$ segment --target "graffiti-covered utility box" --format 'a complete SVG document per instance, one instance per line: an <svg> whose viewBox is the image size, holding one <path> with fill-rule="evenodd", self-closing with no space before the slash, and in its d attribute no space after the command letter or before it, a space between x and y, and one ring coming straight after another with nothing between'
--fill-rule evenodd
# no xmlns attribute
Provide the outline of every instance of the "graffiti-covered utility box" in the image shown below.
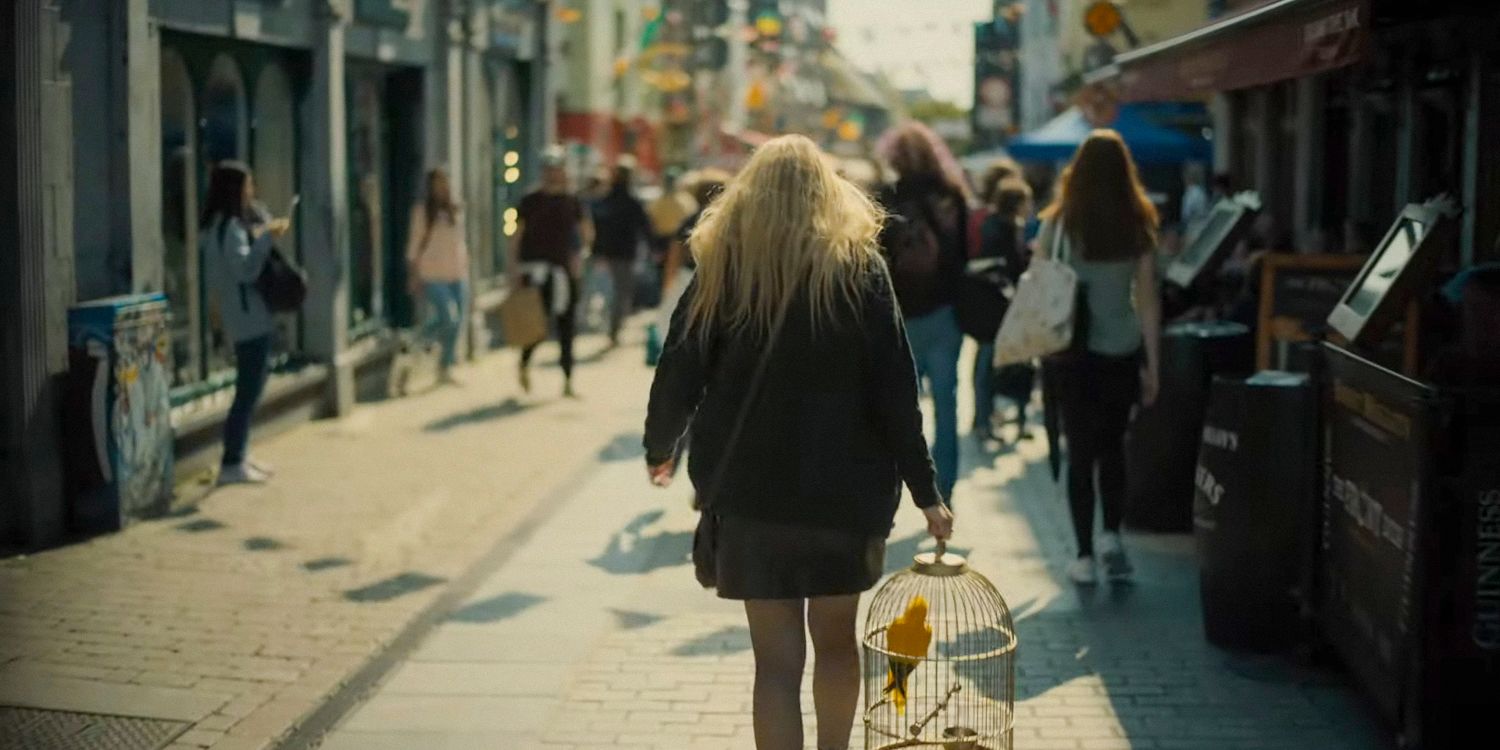
<svg viewBox="0 0 1500 750"><path fill-rule="evenodd" d="M158 514L167 508L172 491L173 435L170 420L170 395L172 364L167 300L161 293L108 298L80 304L69 311L69 370L64 409L68 462L69 522L76 532L91 533L119 530L128 520Z"/></svg>

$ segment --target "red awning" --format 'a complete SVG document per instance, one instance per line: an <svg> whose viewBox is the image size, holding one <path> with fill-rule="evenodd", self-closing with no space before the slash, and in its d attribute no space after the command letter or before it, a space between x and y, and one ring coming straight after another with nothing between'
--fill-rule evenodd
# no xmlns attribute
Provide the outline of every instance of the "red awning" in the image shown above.
<svg viewBox="0 0 1500 750"><path fill-rule="evenodd" d="M1302 77L1350 65L1362 59L1369 46L1371 18L1369 0L1278 0L1161 43L1120 55L1110 69L1091 75L1090 80L1117 77L1120 97L1127 101L1165 101L1199 98L1212 93L1249 87Z"/></svg>

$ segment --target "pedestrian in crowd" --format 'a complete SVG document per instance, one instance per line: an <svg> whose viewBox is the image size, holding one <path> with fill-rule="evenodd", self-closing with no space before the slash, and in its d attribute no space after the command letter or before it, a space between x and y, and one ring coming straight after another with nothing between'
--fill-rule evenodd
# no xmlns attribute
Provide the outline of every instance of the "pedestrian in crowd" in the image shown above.
<svg viewBox="0 0 1500 750"><path fill-rule="evenodd" d="M1019 179L1023 177L1021 168L1018 163L1006 156L993 161L986 169L980 181L979 198L983 207L988 208L995 204L997 190L1004 184L1015 179Z"/></svg>
<svg viewBox="0 0 1500 750"><path fill-rule="evenodd" d="M691 195L696 208L677 228L670 243L664 270L664 282L671 287L681 272L687 271L689 280L697 264L691 248L691 235L707 209L716 199L730 179L728 172L714 168L705 168L696 174L692 182Z"/></svg>
<svg viewBox="0 0 1500 750"><path fill-rule="evenodd" d="M561 156L550 152L544 159L542 183L539 188L525 196L518 206L517 233L512 247L518 248L518 256L510 266L514 269L512 282L538 288L554 325L561 352L560 362L565 378L564 397L574 397L573 379L577 303L582 267L582 248L592 244L593 226L580 199L570 192L567 170ZM531 392L530 363L539 343L522 350L519 374L522 389Z"/></svg>
<svg viewBox="0 0 1500 750"><path fill-rule="evenodd" d="M1096 130L1086 139L1061 177L1055 200L1041 213L1044 223L1036 253L1040 257L1054 256L1072 266L1084 290L1087 336L1081 351L1049 358L1044 365L1060 393L1063 430L1068 447L1068 491L1078 551L1067 573L1076 584L1096 583L1094 516L1096 504L1103 504L1103 531L1098 550L1109 579L1125 580L1134 572L1119 535L1126 485L1123 440L1133 406L1154 404L1159 386L1159 344L1160 312L1154 254L1159 218L1138 177L1136 166L1126 144L1114 130Z"/></svg>
<svg viewBox="0 0 1500 750"><path fill-rule="evenodd" d="M451 385L457 384L451 371L457 360L457 346L465 315L466 297L466 282L469 276L469 259L464 222L460 207L453 198L450 180L445 170L436 167L427 174L425 200L412 208L406 254L409 278L413 280L413 296L425 297L430 308L424 331L426 338L440 345L439 383Z"/></svg>
<svg viewBox="0 0 1500 750"><path fill-rule="evenodd" d="M1024 271L1029 259L1024 246L1024 227L1032 211L1032 196L1029 186L1016 175L991 186L988 194L989 212L981 226L979 258L998 260L1005 281L1013 288ZM997 394L996 386L1001 384L1000 394L1017 404L1019 435L1025 435L1026 409L1032 388L1031 365L1010 365L998 384L995 379L994 361L995 343L992 335L980 341L973 374L975 409L973 432L979 439L987 441L993 438L994 400Z"/></svg>
<svg viewBox="0 0 1500 750"><path fill-rule="evenodd" d="M251 458L247 451L252 418L268 378L275 321L256 284L276 241L291 227L289 218L271 218L261 223L255 216L255 186L250 167L238 161L224 161L216 165L210 175L206 201L200 224L200 249L217 302L221 323L235 350L236 372L234 399L224 424L222 460L217 482L221 485L267 482L272 474L270 467Z"/></svg>
<svg viewBox="0 0 1500 750"><path fill-rule="evenodd" d="M1215 174L1212 180L1210 188L1209 203L1210 207L1227 198L1233 197L1233 182L1230 174L1221 172Z"/></svg>
<svg viewBox="0 0 1500 750"><path fill-rule="evenodd" d="M968 225L968 251L971 259L984 257L982 251L982 228L991 214L996 192L1001 184L1009 180L1020 179L1021 169L1018 163L1007 157L1001 157L991 162L980 178L977 193L978 203L971 207Z"/></svg>
<svg viewBox="0 0 1500 750"><path fill-rule="evenodd" d="M1181 200L1180 221L1181 235L1188 238L1201 221L1207 217L1213 205L1210 201L1210 195L1204 184L1204 164L1197 162L1190 162L1184 166L1183 173L1185 186Z"/></svg>
<svg viewBox="0 0 1500 750"><path fill-rule="evenodd" d="M659 254L663 261L670 244L684 221L696 211L697 205L692 196L680 187L681 172L676 168L669 168L664 172L661 195L652 201L647 208L653 234L653 251Z"/></svg>
<svg viewBox="0 0 1500 750"><path fill-rule="evenodd" d="M887 136L881 150L898 176L896 184L882 193L881 202L892 218L883 234L882 245L890 263L897 296L911 342L919 375L926 380L933 402L935 429L933 451L943 497L951 503L958 472L957 404L958 364L963 338L954 309L967 260L968 190L962 173L948 148L935 133L921 123L908 123Z"/></svg>
<svg viewBox="0 0 1500 750"><path fill-rule="evenodd" d="M729 174L721 170L710 168L697 172L692 183L692 196L697 208L679 225L669 245L663 268L664 293L659 310L658 328L662 331L666 331L681 297L689 285L696 269L696 260L691 244L691 237L698 223L706 210L718 196L730 178Z"/></svg>
<svg viewBox="0 0 1500 750"><path fill-rule="evenodd" d="M592 204L592 217L595 230L592 254L595 259L607 266L611 280L612 302L609 329L610 347L618 346L621 327L632 310L635 292L635 267L640 243L651 241L651 226L644 208L633 191L633 171L629 165L623 163L614 167L608 192Z"/></svg>
<svg viewBox="0 0 1500 750"><path fill-rule="evenodd" d="M803 136L784 136L764 144L690 234L700 268L676 313L651 393L644 443L651 480L661 486L671 482L675 447L691 422L696 437L688 472L704 506L693 554L699 578L726 599L743 600L756 664L752 713L758 750L799 750L804 746L800 694L808 633L815 651L813 687L819 749L845 749L859 696L860 666L856 625L859 596L881 578L887 537L905 482L935 538L950 536L953 518L944 505L923 435L911 352L878 241L881 214L870 199L821 160L817 147Z"/></svg>

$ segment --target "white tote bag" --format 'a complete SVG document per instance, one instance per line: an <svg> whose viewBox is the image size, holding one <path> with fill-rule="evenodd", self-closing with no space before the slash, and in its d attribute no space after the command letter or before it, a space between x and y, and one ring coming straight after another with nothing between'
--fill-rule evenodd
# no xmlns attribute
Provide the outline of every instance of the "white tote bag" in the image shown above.
<svg viewBox="0 0 1500 750"><path fill-rule="evenodd" d="M1078 279L1075 270L1064 260L1062 251L1068 242L1058 225L1052 222L1049 253L1045 256L1034 257L1027 271L1021 277L997 336L994 363L997 367L1026 362L1067 350L1073 342L1077 301Z"/></svg>

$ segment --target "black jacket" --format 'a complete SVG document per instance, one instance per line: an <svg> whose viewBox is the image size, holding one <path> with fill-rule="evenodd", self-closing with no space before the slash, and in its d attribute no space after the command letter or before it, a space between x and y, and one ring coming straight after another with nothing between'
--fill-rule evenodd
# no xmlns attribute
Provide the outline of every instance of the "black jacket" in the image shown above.
<svg viewBox="0 0 1500 750"><path fill-rule="evenodd" d="M917 298L903 292L898 292L900 308L907 318L921 317L956 303L965 267L968 260L968 234L969 210L964 196L938 180L925 178L904 178L882 191L879 201L889 213L898 214L903 206L918 206L923 217L937 238L940 252L938 280L931 294ZM901 218L894 216L888 223L888 231L894 231Z"/></svg>
<svg viewBox="0 0 1500 750"><path fill-rule="evenodd" d="M592 251L595 256L613 260L633 260L636 256L638 244L650 240L650 224L642 203L625 190L614 190L591 204L592 219L595 225L595 236Z"/></svg>
<svg viewBox="0 0 1500 750"><path fill-rule="evenodd" d="M648 464L657 465L672 457L678 442L691 425L690 477L704 505L717 513L799 525L843 529L881 536L889 534L904 480L919 507L930 507L941 500L923 431L914 363L884 263L863 282L858 308L844 304L833 322L814 333L810 306L804 296L793 303L778 338L771 347L761 385L735 446L727 445L765 347L763 335L716 333L703 343L696 331L684 336L685 313L698 290L697 279L689 287L675 313L653 383L644 441Z"/></svg>

